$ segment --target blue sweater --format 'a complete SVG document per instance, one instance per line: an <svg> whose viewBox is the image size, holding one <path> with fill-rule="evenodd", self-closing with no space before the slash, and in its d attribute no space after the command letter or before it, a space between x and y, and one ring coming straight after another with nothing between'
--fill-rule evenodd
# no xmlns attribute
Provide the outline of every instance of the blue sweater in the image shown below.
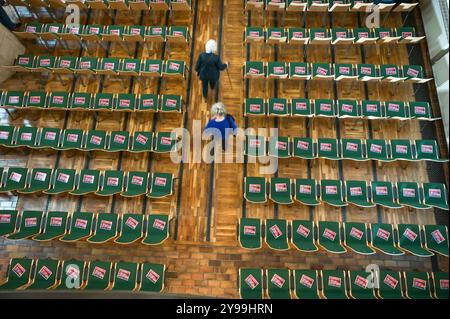
<svg viewBox="0 0 450 319"><path fill-rule="evenodd" d="M216 121L216 119L211 119L207 124L205 128L204 132L207 133L211 131L210 129L214 129L214 128L220 131L220 136L216 136L223 140L227 140L230 134L235 132L237 128L236 124L231 116L228 116L228 120L226 117L224 120L220 121ZM227 135L226 129L230 129Z"/></svg>

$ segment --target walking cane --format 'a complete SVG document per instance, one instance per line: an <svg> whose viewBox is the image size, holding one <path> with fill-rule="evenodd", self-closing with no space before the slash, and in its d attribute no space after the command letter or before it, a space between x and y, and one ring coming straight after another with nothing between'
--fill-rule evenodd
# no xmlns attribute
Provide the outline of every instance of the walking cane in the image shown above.
<svg viewBox="0 0 450 319"><path fill-rule="evenodd" d="M228 65L226 69L228 77L228 78L230 85L232 91L233 89L230 73L229 75L229 69L230 63L228 63Z"/></svg>

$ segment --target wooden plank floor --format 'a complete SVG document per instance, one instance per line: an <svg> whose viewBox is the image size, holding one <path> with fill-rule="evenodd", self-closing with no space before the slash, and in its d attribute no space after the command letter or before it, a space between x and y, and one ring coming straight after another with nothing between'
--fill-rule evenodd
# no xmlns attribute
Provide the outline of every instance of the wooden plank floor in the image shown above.
<svg viewBox="0 0 450 319"><path fill-rule="evenodd" d="M237 274L238 267L280 267L326 269L361 269L372 262L391 269L431 271L431 260L409 256L391 257L378 254L368 257L350 253L337 256L325 252L302 254L294 250L279 253L266 248L253 253L239 248L236 236L236 224L242 213L244 164L215 164L212 185L210 179L210 164L184 164L182 181L178 180L175 196L157 201L141 198L128 199L118 196L113 198L33 195L22 196L0 195L0 208L37 209L147 214L152 213L168 213L179 218L172 225L172 232L177 234L177 239L170 238L163 246L149 247L136 244L129 248L111 244L97 246L81 242L74 244L58 242L37 243L29 240L14 242L0 238L0 278L4 278L8 259L14 256L65 258L120 260L164 263L168 266L166 292L232 298L238 297ZM1 109L0 124L7 124L109 130L170 131L185 125L190 132L194 130L193 120L200 120L203 128L208 119L212 98L206 103L201 100L201 84L193 71L189 89L189 81L165 81L160 88L157 80L149 80L146 87L139 82L92 79L84 83L70 79L62 85L56 77L33 74L17 75L0 85L0 89L67 91L127 93L153 93L178 94L189 100L186 123L181 115L163 114L113 114L101 113L95 118L91 113L75 112L15 112L13 120ZM224 0L223 29L219 27L222 6L215 0L198 0L196 25L192 25L193 18L177 13L176 24L189 25L195 34L191 48L172 46L165 56L194 63L208 39L222 37L222 59L230 62L231 86L224 73L220 83L219 96L240 127L244 127L243 104L245 95L242 66L247 56L242 37L245 27L241 0ZM168 155L90 153L72 152L7 150L1 149L0 166L10 166L142 170L170 172L178 176L180 165L172 163ZM420 124L414 120L401 127L394 121L373 122L370 126L368 121L317 119L308 122L297 118L248 118L248 127L265 128L279 127L279 136L298 136L356 138L368 138L371 131L374 138L391 139L400 138L421 139ZM348 207L343 210L324 205L313 209L297 204L277 207L269 203L264 205L244 204L247 217L354 221L398 223L434 224L434 211L371 209ZM249 60L327 62L346 63L361 63L364 56L367 63L380 64L384 63L409 64L406 46L365 46L363 51L357 46L336 46L333 53L329 46L308 46L306 58L302 47L260 47L252 44L248 55ZM379 180L427 182L428 177L425 163L414 163L404 166L394 163L372 166L371 162L342 162L342 177L338 163L320 159L312 162L310 173L314 179L375 179L374 172ZM305 87L301 81L249 81L248 97L306 97ZM307 93L309 98L340 98L365 99L364 85L337 83L337 97L331 82L312 82ZM380 100L414 100L414 87L408 84L368 84L369 99ZM119 24L129 25L138 24L155 25L150 15L130 15L119 12L113 17L94 11L90 16L83 15L82 23ZM330 18L320 13L308 13L305 27L356 27L359 15L336 13ZM305 178L309 175L307 161L298 159L279 160L278 177ZM129 51L113 43L108 51L92 46L94 56L133 57L136 45L129 45ZM138 46L137 58L161 58L163 48ZM78 55L80 47L73 45L68 48L56 47L54 55ZM206 241L208 230L208 196L212 186L214 192L210 225L210 242ZM260 176L260 163L248 163L246 176ZM302 25L298 14L288 14L285 23L286 27ZM401 14L391 13L385 24L394 27L402 23ZM36 54L46 54L42 46L28 42L26 51ZM275 14L267 14L266 26L280 25L281 19ZM157 18L156 24L173 25L173 21L160 14ZM438 258L440 269L448 270L448 259ZM259 14L252 14L250 25L260 25ZM434 110L439 109L430 86ZM441 123L437 123L438 133L442 135ZM89 55L84 49L81 55Z"/></svg>

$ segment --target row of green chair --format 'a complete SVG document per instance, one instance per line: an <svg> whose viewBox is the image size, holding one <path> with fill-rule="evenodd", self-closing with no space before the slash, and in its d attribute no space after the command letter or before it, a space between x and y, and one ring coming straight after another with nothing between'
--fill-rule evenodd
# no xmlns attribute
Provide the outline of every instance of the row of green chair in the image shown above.
<svg viewBox="0 0 450 319"><path fill-rule="evenodd" d="M322 44L331 45L342 44L346 45L353 44L382 44L387 43L391 44L396 43L407 44L416 43L424 39L426 36L416 36L415 29L411 27L399 28L376 28L372 29L366 28L356 28L352 29L340 28L325 29L327 28L288 28L272 27L264 29L263 27L247 27L244 34L244 43L257 43L280 44L284 43L293 44Z"/></svg>
<svg viewBox="0 0 450 319"><path fill-rule="evenodd" d="M315 142L313 138L306 138L296 137L292 138L284 136L274 136L267 138L264 136L246 136L245 149L245 155L253 157L261 157L270 156L280 158L287 158L296 157L304 159L313 159L322 158L336 161L341 160L364 161L372 160L385 162L404 161L423 161L448 162L448 159L441 158L439 154L439 149L435 140L372 140L350 139L319 138Z"/></svg>
<svg viewBox="0 0 450 319"><path fill-rule="evenodd" d="M103 111L126 112L161 112L166 113L175 112L179 113L182 112L184 102L182 96L176 95L138 94L126 94L98 93L75 92L73 93L66 92L24 91L2 91L0 94L0 108L25 109L35 109L86 111Z"/></svg>
<svg viewBox="0 0 450 319"><path fill-rule="evenodd" d="M170 216L154 214L149 215L135 214L124 214L102 213L96 214L88 212L74 212L74 213L51 211L47 213L40 211L24 211L20 213L16 210L0 210L0 236L4 236L8 239L15 240L32 239L36 241L45 241L58 240L66 242L86 241L90 243L99 244L110 242L121 244L131 244L137 242L147 245L157 245L161 244L169 237L170 221Z"/></svg>
<svg viewBox="0 0 450 319"><path fill-rule="evenodd" d="M91 41L118 42L122 41L129 42L155 42L184 43L189 44L190 38L188 27L178 26L167 27L163 26L142 26L138 25L134 26L116 25L75 25L77 26L51 23L53 24L30 23L25 26L24 31L13 31L18 38L36 40L40 39L45 40L82 41Z"/></svg>
<svg viewBox="0 0 450 319"><path fill-rule="evenodd" d="M264 271L263 269L241 268L239 272L239 289L240 297L244 299L263 299L264 293L270 299L290 299L294 296L297 299L417 299L449 299L448 286L449 274L442 272L404 272L384 270L371 271L313 270L268 269Z"/></svg>
<svg viewBox="0 0 450 319"><path fill-rule="evenodd" d="M13 72L36 72L64 74L98 75L121 76L160 77L168 77L185 79L187 70L185 62L176 60L144 60L128 58L108 58L86 57L60 56L62 57L50 56L36 56L24 54L26 55L19 55L12 66L1 66L0 69Z"/></svg>
<svg viewBox="0 0 450 319"><path fill-rule="evenodd" d="M367 12L367 10L375 5L375 2L370 0L244 0L244 11L251 11L261 10L274 11L303 12L305 11L318 12ZM398 3L379 3L377 9L382 12L387 12L391 11L398 12L410 12L419 4L416 2L411 2L405 1Z"/></svg>
<svg viewBox="0 0 450 319"><path fill-rule="evenodd" d="M401 66L390 64L379 65L369 64L358 64L356 65L347 63L343 64L316 63L298 62L270 62L266 63L261 61L246 61L243 70L244 78L292 79L303 80L313 80L358 81L368 82L371 81L380 81L394 83L404 82L419 83L426 83L432 80L432 78L426 78L424 72L423 67L418 65L405 65Z"/></svg>
<svg viewBox="0 0 450 319"><path fill-rule="evenodd" d="M9 148L24 147L34 149L76 150L87 151L122 152L142 153L146 152L165 153L169 153L177 151L177 144L178 138L175 133L167 132L159 132L155 133L142 131L133 133L125 131L110 131L92 130L84 131L80 129L66 129L42 128L22 126L18 127L10 126L0 126L0 145Z"/></svg>
<svg viewBox="0 0 450 319"><path fill-rule="evenodd" d="M298 117L308 117L312 118L316 117L335 118L344 119L348 118L373 120L378 119L388 119L404 121L414 119L430 121L434 121L440 119L440 117L434 117L431 106L428 102L383 101L339 99L341 100L295 98L291 99L281 98L271 98L267 99L259 98L246 98L244 102L244 112L245 116L266 116L285 117L289 116Z"/></svg>
<svg viewBox="0 0 450 319"><path fill-rule="evenodd" d="M293 247L301 252L315 252L321 249L334 254L342 254L350 251L362 255L371 255L379 252L392 256L401 256L406 252L419 257L431 257L436 253L445 257L449 257L448 230L445 225L428 225L400 224L396 225L388 224L369 224L358 222L344 222L341 226L341 222L319 221L316 225L314 221L298 220L288 221L280 219L267 219L264 226L261 219L243 218L239 220L238 233L239 243L242 248L253 250L262 248L263 233L268 248L281 251L290 249L289 241Z"/></svg>
<svg viewBox="0 0 450 319"><path fill-rule="evenodd" d="M367 181L356 181L348 180L343 182L339 180L327 180L323 179L319 182L313 179L297 179L293 181L289 178L271 178L268 184L266 177L244 177L244 198L250 203L266 203L268 196L276 204L292 204L295 200L303 205L316 206L322 203L337 207L343 207L351 204L363 208L378 205L391 209L398 209L404 207L411 207L417 209L423 209L438 208L444 210L449 210L447 199L448 195L445 184L435 183L425 183L421 185L416 182L398 182L394 184L388 181L372 181L369 188Z"/></svg>
<svg viewBox="0 0 450 319"><path fill-rule="evenodd" d="M47 7L58 8L64 8L68 5L74 4L84 9L103 10L114 10L125 11L129 10L136 11L148 10L161 11L166 11L170 10L175 11L183 11L187 12L192 10L191 0L9 0L8 3L17 6Z"/></svg>
<svg viewBox="0 0 450 319"><path fill-rule="evenodd" d="M99 291L107 290L116 291L130 291L151 292L158 293L164 290L164 286L166 266L161 264L125 262L97 261L64 260L42 259L32 259L26 257L10 259L7 272L7 281L0 286L0 291L29 290L63 290L68 291L72 290Z"/></svg>
<svg viewBox="0 0 450 319"><path fill-rule="evenodd" d="M120 171L81 170L78 172L74 169L29 168L19 167L8 167L6 174L4 168L0 168L0 193L7 192L15 192L26 194L41 192L55 195L57 194L68 193L72 195L78 195L95 194L101 196L111 196L118 194L124 197L136 197L146 195L151 198L161 198L173 195L173 183L174 179L172 174L155 172L151 173L143 171L132 171L128 172Z"/></svg>

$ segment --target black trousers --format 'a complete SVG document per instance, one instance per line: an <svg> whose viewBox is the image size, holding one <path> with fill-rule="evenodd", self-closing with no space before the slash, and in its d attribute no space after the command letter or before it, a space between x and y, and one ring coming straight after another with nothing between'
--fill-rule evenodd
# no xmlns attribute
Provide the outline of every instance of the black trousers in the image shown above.
<svg viewBox="0 0 450 319"><path fill-rule="evenodd" d="M203 82L202 80L203 96L206 99L208 95L208 85L210 86L211 90L214 90L217 82L215 81L204 80Z"/></svg>
<svg viewBox="0 0 450 319"><path fill-rule="evenodd" d="M0 7L0 23L2 24L8 29L12 31L16 26L16 24L12 21L11 20L7 14L1 6Z"/></svg>

